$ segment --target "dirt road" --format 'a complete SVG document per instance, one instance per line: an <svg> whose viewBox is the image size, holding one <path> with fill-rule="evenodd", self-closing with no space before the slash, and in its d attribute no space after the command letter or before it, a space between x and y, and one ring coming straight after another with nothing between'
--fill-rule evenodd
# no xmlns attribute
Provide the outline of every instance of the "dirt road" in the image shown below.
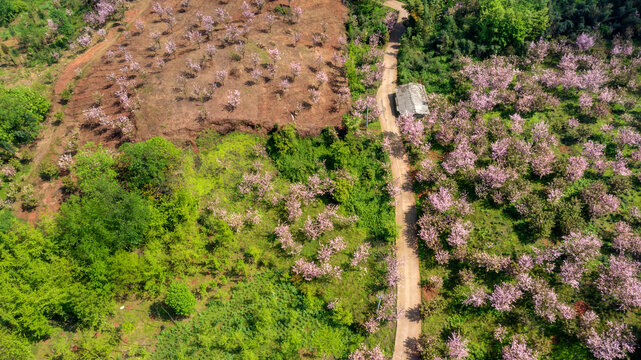
<svg viewBox="0 0 641 360"><path fill-rule="evenodd" d="M406 29L400 20L408 15L399 1L390 0L385 1L385 5L399 11L399 21L390 36L390 40L385 49L383 79L377 94L377 102L383 110L380 120L381 126L385 136L389 139L392 146L391 164L394 181L401 186L402 190L396 204L396 222L401 226L400 235L397 241L397 254L401 263L399 267L402 278L397 289L397 306L402 312L397 321L397 325L393 360L412 359L418 358L412 349L421 332L421 328L419 308L421 299L419 265L415 232L415 226L417 218L416 212L415 195L412 191L412 184L409 168L408 158L401 140L393 111L393 95L396 87L397 73L397 59L400 37Z"/></svg>

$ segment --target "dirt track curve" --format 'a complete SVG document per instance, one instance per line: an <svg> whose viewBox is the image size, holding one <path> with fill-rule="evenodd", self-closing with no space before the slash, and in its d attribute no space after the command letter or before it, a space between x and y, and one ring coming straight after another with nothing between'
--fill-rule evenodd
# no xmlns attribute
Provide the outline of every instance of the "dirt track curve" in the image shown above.
<svg viewBox="0 0 641 360"><path fill-rule="evenodd" d="M421 327L419 307L421 302L419 263L415 231L415 226L417 218L415 196L412 190L412 180L410 175L408 157L401 140L392 107L397 78L397 57L401 36L406 30L401 20L408 16L401 2L393 0L387 0L385 5L399 11L399 20L390 35L390 39L385 49L384 60L384 69L382 83L377 94L377 102L383 111L380 120L382 131L389 140L392 148L391 164L394 181L401 186L401 193L396 204L396 222L401 226L400 235L397 241L397 255L400 262L399 270L402 278L397 288L397 307L401 312L398 318L397 323L393 360L418 359L414 349L421 332Z"/></svg>

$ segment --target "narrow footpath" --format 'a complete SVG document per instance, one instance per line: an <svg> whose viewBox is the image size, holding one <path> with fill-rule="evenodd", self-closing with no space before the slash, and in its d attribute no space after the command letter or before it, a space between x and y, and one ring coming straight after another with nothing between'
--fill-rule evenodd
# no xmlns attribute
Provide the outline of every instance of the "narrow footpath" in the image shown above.
<svg viewBox="0 0 641 360"><path fill-rule="evenodd" d="M396 222L400 227L400 235L397 240L397 255L400 262L399 269L402 278L397 288L397 308L401 311L397 323L393 360L417 359L414 349L421 332L420 312L419 308L421 300L420 278L415 226L417 218L415 199L415 195L412 191L412 181L409 170L409 160L401 139L393 111L394 96L397 78L397 58L401 36L406 30L402 22L409 14L403 9L403 3L393 0L387 0L384 5L399 11L399 19L391 34L384 55L384 69L382 82L377 94L377 102L383 111L380 120L381 127L385 137L389 139L392 148L391 161L392 174L394 181L401 186L401 193L396 203Z"/></svg>

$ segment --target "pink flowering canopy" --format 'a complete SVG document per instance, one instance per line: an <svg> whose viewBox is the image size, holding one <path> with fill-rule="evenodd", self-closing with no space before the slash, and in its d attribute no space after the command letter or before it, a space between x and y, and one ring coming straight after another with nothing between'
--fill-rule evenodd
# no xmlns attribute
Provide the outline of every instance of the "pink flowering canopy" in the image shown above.
<svg viewBox="0 0 641 360"><path fill-rule="evenodd" d="M459 70L447 73L457 92L427 93L430 113L420 119L403 113L397 119L398 128L409 155L419 215L416 228L420 254L432 272L439 273L444 283L435 296L450 302L442 308L430 309L430 315L447 317L460 313L460 308L475 308L465 315L465 325L440 334L441 358L457 358L460 349L470 324L484 324L489 314L504 313L552 334L573 337L572 344L598 359L623 359L636 351L641 295L641 213L637 199L641 198L638 182L641 177L641 130L632 111L637 97L640 49L621 36L609 43L590 33L581 33L572 41L538 39L530 44L524 56L493 56L485 59L459 58ZM540 341L552 341L549 335L525 333L520 325L502 322L498 338L503 359L539 359L555 351L540 345ZM496 331L496 325L477 325L490 334Z"/></svg>

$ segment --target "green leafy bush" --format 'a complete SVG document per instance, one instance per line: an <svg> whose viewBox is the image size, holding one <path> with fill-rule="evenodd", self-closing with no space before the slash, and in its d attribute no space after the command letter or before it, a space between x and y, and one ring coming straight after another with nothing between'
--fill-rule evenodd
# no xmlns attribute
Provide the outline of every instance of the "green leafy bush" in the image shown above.
<svg viewBox="0 0 641 360"><path fill-rule="evenodd" d="M620 0L552 0L550 3L550 11L551 25L547 31L553 36L564 35L573 38L583 32L590 32L596 29L606 36L612 36L618 34L634 33L638 34L641 29L641 21L637 13L641 10L641 5L638 1Z"/></svg>
<svg viewBox="0 0 641 360"><path fill-rule="evenodd" d="M81 0L2 0L0 4L0 26L7 26L6 36L15 37L18 41L17 46L11 48L11 52L19 51L19 53L25 54L27 59L27 65L34 65L42 63L50 64L57 61L60 53L69 48L69 44L73 42L79 34L82 28L86 26L83 16L91 7L93 3ZM53 32L48 25L48 19L56 25L57 29Z"/></svg>
<svg viewBox="0 0 641 360"><path fill-rule="evenodd" d="M52 160L47 158L42 161L39 168L39 174L42 179L47 181L56 178L59 174L59 169L56 165Z"/></svg>
<svg viewBox="0 0 641 360"><path fill-rule="evenodd" d="M361 336L348 327L331 321L327 310L317 301L306 301L306 297L290 283L277 281L275 274L268 272L252 280L240 284L234 289L231 299L224 301L216 301L188 323L182 323L161 333L156 351L153 355L152 359L180 358L249 359L289 359L298 358L304 353L310 358L346 358L351 348L361 341ZM202 345L204 338L208 346Z"/></svg>
<svg viewBox="0 0 641 360"><path fill-rule="evenodd" d="M11 22L17 15L28 8L27 3L21 0L5 0L0 2L0 26L5 26Z"/></svg>
<svg viewBox="0 0 641 360"><path fill-rule="evenodd" d="M63 104L67 104L71 98L74 92L74 85L72 84L70 84L61 92L60 97L60 102Z"/></svg>
<svg viewBox="0 0 641 360"><path fill-rule="evenodd" d="M29 343L22 338L11 333L4 329L0 328L0 359L6 360L19 359L24 360L35 359L35 358L31 351Z"/></svg>
<svg viewBox="0 0 641 360"><path fill-rule="evenodd" d="M12 145L20 145L32 141L36 136L39 129L39 125L44 119L51 105L49 101L34 90L24 87L8 88L0 87L0 147L6 148Z"/></svg>
<svg viewBox="0 0 641 360"><path fill-rule="evenodd" d="M166 194L170 189L170 180L179 165L181 151L164 138L156 137L145 142L133 144L129 143L123 144L120 149L121 153L117 164L120 174L127 182L129 186L139 189L146 189L152 191L159 191Z"/></svg>
<svg viewBox="0 0 641 360"><path fill-rule="evenodd" d="M189 316L195 311L196 299L188 286L182 283L172 282L170 286L165 299L165 304L171 309L174 314L181 316Z"/></svg>
<svg viewBox="0 0 641 360"><path fill-rule="evenodd" d="M503 0L480 0L480 12L478 20L479 32L479 42L490 47L490 52L497 53L509 46L524 47L526 42L536 39L545 33L549 19L547 1L541 0L519 0L515 1Z"/></svg>
<svg viewBox="0 0 641 360"><path fill-rule="evenodd" d="M56 125L58 125L64 120L65 116L64 112L59 110L53 114L53 123Z"/></svg>

